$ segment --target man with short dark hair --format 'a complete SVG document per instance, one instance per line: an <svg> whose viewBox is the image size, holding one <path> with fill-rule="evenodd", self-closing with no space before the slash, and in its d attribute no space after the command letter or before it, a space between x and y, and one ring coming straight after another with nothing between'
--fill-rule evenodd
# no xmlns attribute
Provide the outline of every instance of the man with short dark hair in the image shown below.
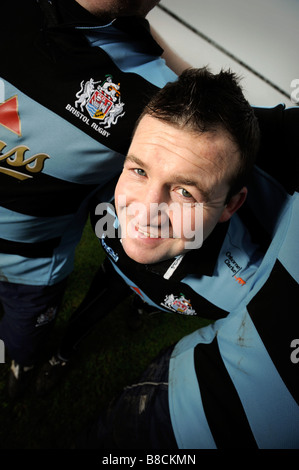
<svg viewBox="0 0 299 470"><path fill-rule="evenodd" d="M189 315L198 315L212 320L208 326L195 331L164 351L150 365L138 382L127 387L95 425L78 443L78 447L134 449L285 449L298 448L299 438L298 373L291 357L292 340L298 328L297 302L299 293L298 249L299 197L298 159L295 155L299 117L297 109L284 110L282 105L272 109L256 109L262 129L258 164L253 167L259 144L259 127L253 111L244 98L233 74L225 71L213 76L206 70L189 70L155 95L140 118L115 193L115 212L109 207L114 229L121 238L115 237L110 223L105 233L101 220L96 223L96 230L114 270L143 301L163 311ZM201 217L197 220L196 213L201 210ZM277 133L273 142L273 128Z"/></svg>
<svg viewBox="0 0 299 470"><path fill-rule="evenodd" d="M101 203L96 210L95 229L109 260L99 272L95 287L102 292L96 297L92 296L76 313L60 349L56 367L62 369L75 351L81 339L98 319L110 311L110 302L118 291L123 298L133 291L146 303L161 311L200 316L211 321L209 326L196 331L161 353L137 383L126 388L118 400L113 402L105 415L78 445L79 447L164 449L187 448L264 448L270 445L294 446L299 436L287 430L294 428L299 412L290 393L284 393L280 414L273 420L271 406L265 405L265 391L275 383L271 393L278 397L285 384L276 371L266 348L261 347L260 337L245 307L260 287L269 267L268 256L272 256L274 248L270 244L269 255L260 235L241 213L246 199L260 140L258 122L254 112L244 97L234 73L222 71L214 76L206 69L189 69L174 82L168 84L150 100L139 120L115 192L115 205L105 205L107 215ZM269 436L261 421L273 423L275 436ZM268 364L268 370L261 373L260 364ZM248 389L253 396L249 400Z"/></svg>

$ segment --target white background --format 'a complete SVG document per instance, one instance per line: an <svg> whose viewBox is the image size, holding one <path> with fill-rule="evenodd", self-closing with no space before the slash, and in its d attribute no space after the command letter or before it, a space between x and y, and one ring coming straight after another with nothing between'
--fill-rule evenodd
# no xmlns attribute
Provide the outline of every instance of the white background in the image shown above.
<svg viewBox="0 0 299 470"><path fill-rule="evenodd" d="M279 103L285 103L287 107L297 106L291 99L291 92L299 102L299 0L162 0L160 4L151 11L147 17L151 24L173 49L194 67L208 66L214 72L218 72L222 68L230 68L243 78L241 82L245 96L253 106L274 106ZM173 19L171 12L178 17ZM170 11L165 12L163 7Z"/></svg>

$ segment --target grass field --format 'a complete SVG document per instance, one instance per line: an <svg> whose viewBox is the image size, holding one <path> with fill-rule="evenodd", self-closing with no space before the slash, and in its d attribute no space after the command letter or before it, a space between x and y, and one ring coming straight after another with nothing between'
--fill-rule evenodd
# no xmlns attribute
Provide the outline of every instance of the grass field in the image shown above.
<svg viewBox="0 0 299 470"><path fill-rule="evenodd" d="M130 308L130 298L102 319L92 333L86 340L68 373L66 379L44 398L37 398L32 387L20 401L12 402L7 398L6 381L10 363L0 364L0 449L69 449L81 430L98 415L101 409L125 386L135 382L143 370L162 348L173 343L185 335L205 324L200 318L161 313L144 317L141 329L134 331L128 327L127 319ZM87 223L80 245L77 250L74 270L70 278L62 309L56 322L54 330L45 349L43 360L47 359L49 354L59 342L71 314L83 299L94 273L104 256L95 237Z"/></svg>

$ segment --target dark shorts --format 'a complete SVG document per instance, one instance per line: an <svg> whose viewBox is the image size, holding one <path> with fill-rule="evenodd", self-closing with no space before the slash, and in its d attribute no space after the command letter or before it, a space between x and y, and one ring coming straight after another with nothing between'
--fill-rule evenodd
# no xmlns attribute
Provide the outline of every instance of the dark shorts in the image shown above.
<svg viewBox="0 0 299 470"><path fill-rule="evenodd" d="M41 348L49 331L53 324L60 306L66 286L66 280L51 286L37 286L0 282L0 300L3 310L3 315L0 322L0 338L4 341L6 353L19 364L23 366L28 366L36 363L39 358Z"/></svg>
<svg viewBox="0 0 299 470"><path fill-rule="evenodd" d="M127 387L123 391L111 404L106 412L88 429L81 435L77 442L77 448L86 449L178 449L171 423L168 400L168 380L169 362L173 347L161 353L157 359L153 361L137 383Z"/></svg>

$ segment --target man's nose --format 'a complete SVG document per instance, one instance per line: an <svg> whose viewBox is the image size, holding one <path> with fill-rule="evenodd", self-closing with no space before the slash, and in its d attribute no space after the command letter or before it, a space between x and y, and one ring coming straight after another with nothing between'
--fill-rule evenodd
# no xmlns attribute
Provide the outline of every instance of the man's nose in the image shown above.
<svg viewBox="0 0 299 470"><path fill-rule="evenodd" d="M166 192L164 188L156 187L151 187L143 192L143 197L139 199L138 210L138 221L140 225L144 227L149 226L161 226L167 222L168 224L168 211L167 196Z"/></svg>

